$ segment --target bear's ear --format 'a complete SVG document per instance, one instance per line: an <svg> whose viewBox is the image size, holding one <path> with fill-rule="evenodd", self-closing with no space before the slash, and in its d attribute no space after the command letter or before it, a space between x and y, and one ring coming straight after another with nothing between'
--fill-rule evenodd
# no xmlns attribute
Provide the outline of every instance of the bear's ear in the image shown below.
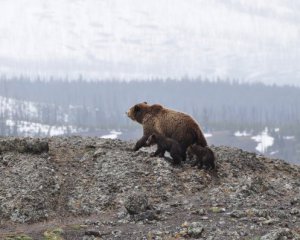
<svg viewBox="0 0 300 240"><path fill-rule="evenodd" d="M149 104L145 101L142 103L147 104Z"/></svg>

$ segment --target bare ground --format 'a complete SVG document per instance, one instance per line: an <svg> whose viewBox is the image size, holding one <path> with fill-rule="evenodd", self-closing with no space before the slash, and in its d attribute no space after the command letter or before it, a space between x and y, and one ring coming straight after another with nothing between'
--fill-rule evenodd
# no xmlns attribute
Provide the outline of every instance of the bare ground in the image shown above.
<svg viewBox="0 0 300 240"><path fill-rule="evenodd" d="M300 167L280 160L268 158L234 148L224 147L212 147L216 155L217 163L217 170L213 171L200 170L191 166L192 161L187 161L179 167L174 166L168 160L161 158L151 158L149 153L152 149L143 149L137 152L132 151L133 143L95 138L69 137L55 137L43 139L22 139L4 138L0 140L0 239L123 239L275 239L300 239ZM45 147L48 142L49 149Z"/></svg>

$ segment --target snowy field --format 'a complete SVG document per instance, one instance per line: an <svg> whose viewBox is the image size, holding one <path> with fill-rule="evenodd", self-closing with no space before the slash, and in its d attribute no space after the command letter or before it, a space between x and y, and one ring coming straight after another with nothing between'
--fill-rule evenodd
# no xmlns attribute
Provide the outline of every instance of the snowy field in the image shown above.
<svg viewBox="0 0 300 240"><path fill-rule="evenodd" d="M163 1L119 0L115 1L107 0L57 0L51 1L29 0L19 0L13 1L3 0L1 4L0 13L1 17L0 26L0 73L10 75L15 75L77 77L81 74L86 77L103 78L129 78L173 77L180 78L186 75L193 77L203 76L213 79L219 77L224 79L228 77L241 79L245 81L261 81L266 83L289 84L299 84L300 76L300 33L299 29L300 19L300 2L296 0L285 1L273 0L271 5L268 0L255 0L249 1L239 0L221 1L169 0Z"/></svg>

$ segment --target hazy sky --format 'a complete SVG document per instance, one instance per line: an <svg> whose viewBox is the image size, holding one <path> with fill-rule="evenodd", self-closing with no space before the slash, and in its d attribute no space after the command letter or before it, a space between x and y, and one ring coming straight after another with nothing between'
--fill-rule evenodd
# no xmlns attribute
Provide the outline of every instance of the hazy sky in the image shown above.
<svg viewBox="0 0 300 240"><path fill-rule="evenodd" d="M54 75L74 77L80 75L97 78L116 77L126 78L179 77L187 75L193 77L201 76L212 78L237 78L244 81L261 81L282 84L286 83L300 85L300 0L280 0L147 0L12 0L0 0L0 73L9 75L24 74L49 76Z"/></svg>

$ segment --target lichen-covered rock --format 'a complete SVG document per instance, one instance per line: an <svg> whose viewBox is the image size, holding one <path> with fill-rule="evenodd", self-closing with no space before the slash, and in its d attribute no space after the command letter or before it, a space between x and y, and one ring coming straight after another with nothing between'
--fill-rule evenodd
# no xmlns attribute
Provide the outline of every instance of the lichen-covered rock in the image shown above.
<svg viewBox="0 0 300 240"><path fill-rule="evenodd" d="M0 215L1 219L9 219L13 221L22 223L27 222L34 222L47 219L55 214L57 210L57 199L59 195L60 188L60 184L58 176L55 173L54 167L50 165L46 159L33 155L28 162L27 158L17 154L5 155L8 164L0 169Z"/></svg>
<svg viewBox="0 0 300 240"><path fill-rule="evenodd" d="M3 239L5 240L33 240L33 238L25 234L16 234L18 235L13 235L7 236Z"/></svg>
<svg viewBox="0 0 300 240"><path fill-rule="evenodd" d="M135 193L131 193L126 199L124 203L124 205L129 214L137 214L145 212L148 208L149 210L149 204L147 195L145 193L141 193L133 192Z"/></svg>
<svg viewBox="0 0 300 240"><path fill-rule="evenodd" d="M260 238L262 240L281 240L285 239L298 240L300 239L300 235L299 235L287 228L278 228L280 229L275 229L273 230L269 233L265 235Z"/></svg>
<svg viewBox="0 0 300 240"><path fill-rule="evenodd" d="M38 138L37 139L27 138L11 138L5 139L7 138L3 139L0 139L0 154L6 152L13 152L13 151L21 153L27 153L38 154L49 151L49 146L47 141L46 140L42 140Z"/></svg>
<svg viewBox="0 0 300 240"><path fill-rule="evenodd" d="M200 238L202 233L204 229L203 224L200 222L192 222L192 223L188 225L188 230L187 232L190 237L195 238Z"/></svg>
<svg viewBox="0 0 300 240"><path fill-rule="evenodd" d="M63 239L62 235L64 231L62 231L64 230L60 228L56 228L51 230L46 230L43 235L44 235L44 240L63 240Z"/></svg>
<svg viewBox="0 0 300 240"><path fill-rule="evenodd" d="M236 218L241 218L247 216L247 213L245 211L241 210L235 210L231 212L230 215L231 217Z"/></svg>
<svg viewBox="0 0 300 240"><path fill-rule="evenodd" d="M148 239L176 239L195 238L220 240L243 239L258 239L262 236L273 236L276 229L290 229L283 238L296 237L300 227L300 166L292 165L276 159L268 159L263 156L224 146L211 148L215 152L217 169L213 171L201 170L192 167L192 161L187 160L180 166L175 166L166 158L150 157L150 153L155 151L155 147L143 148L137 152L132 151L135 143L116 140L74 136L70 137L53 137L45 139L23 138L0 138L0 239L15 231L21 230L33 239L45 239L44 232L59 226L65 231L59 237L66 239ZM100 232L102 237L84 234L88 230Z"/></svg>

